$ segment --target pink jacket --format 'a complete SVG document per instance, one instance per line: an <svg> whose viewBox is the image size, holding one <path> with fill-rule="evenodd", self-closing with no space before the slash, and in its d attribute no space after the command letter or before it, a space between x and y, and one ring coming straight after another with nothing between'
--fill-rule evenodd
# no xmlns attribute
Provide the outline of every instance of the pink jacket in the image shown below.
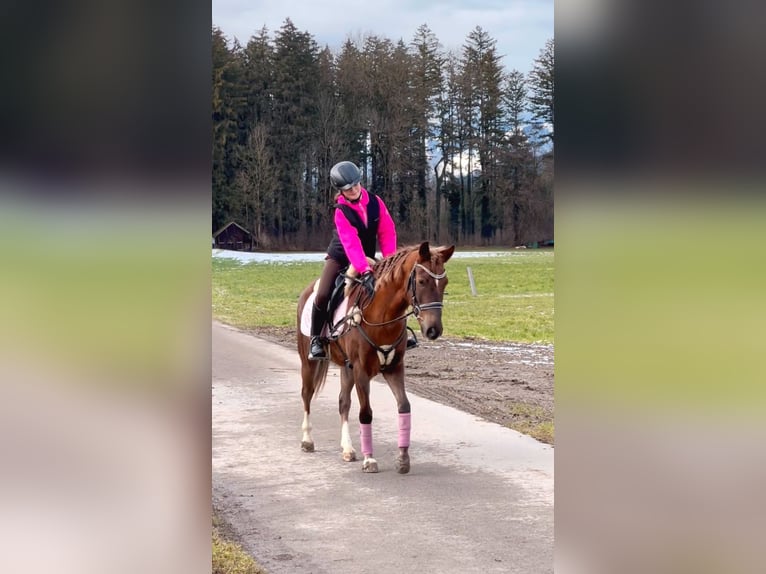
<svg viewBox="0 0 766 574"><path fill-rule="evenodd" d="M334 221L339 239L351 264L358 270L360 274L370 269L360 240L356 230L346 218L341 209L335 209ZM380 212L377 235L378 242L382 256L387 257L396 251L397 236L394 223L382 199L378 196ZM349 206L358 213L361 219L367 224L367 207L370 197L366 189L362 187L360 200L355 203L348 202L342 194L337 198L337 203Z"/></svg>

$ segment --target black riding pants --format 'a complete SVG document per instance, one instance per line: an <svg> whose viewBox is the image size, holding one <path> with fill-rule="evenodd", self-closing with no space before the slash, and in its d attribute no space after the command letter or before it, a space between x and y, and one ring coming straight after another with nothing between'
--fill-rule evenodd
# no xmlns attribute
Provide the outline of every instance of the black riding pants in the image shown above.
<svg viewBox="0 0 766 574"><path fill-rule="evenodd" d="M344 266L339 262L329 257L325 260L325 264L321 274L315 300L315 305L321 309L326 309L333 290L336 278Z"/></svg>

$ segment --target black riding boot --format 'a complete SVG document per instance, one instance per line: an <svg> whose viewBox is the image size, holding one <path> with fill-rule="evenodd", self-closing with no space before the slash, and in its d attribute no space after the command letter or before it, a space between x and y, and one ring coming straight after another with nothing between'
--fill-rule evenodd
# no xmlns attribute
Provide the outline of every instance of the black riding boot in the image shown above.
<svg viewBox="0 0 766 574"><path fill-rule="evenodd" d="M412 349L418 346L418 342L413 329L408 326L406 327L410 334L408 335L406 347L407 350Z"/></svg>
<svg viewBox="0 0 766 574"><path fill-rule="evenodd" d="M312 313L311 336L310 347L308 356L309 360L324 360L328 358L322 344L320 336L326 319L326 312L313 304Z"/></svg>

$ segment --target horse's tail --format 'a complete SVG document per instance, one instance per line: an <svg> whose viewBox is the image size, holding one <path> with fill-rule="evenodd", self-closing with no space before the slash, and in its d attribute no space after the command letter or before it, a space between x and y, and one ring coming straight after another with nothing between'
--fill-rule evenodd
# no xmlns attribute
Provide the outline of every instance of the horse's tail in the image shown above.
<svg viewBox="0 0 766 574"><path fill-rule="evenodd" d="M301 333L301 318L304 307L315 285L315 281L303 290L299 297L296 317L297 323L297 349L302 361L302 375L304 382L304 389L308 391L307 378L311 380L311 390L313 396L317 396L326 382L327 375L329 368L329 360L310 362L307 358L310 338Z"/></svg>
<svg viewBox="0 0 766 574"><path fill-rule="evenodd" d="M314 373L313 378L313 387L314 391L313 393L315 397L317 396L323 387L325 385L329 368L329 360L319 361Z"/></svg>

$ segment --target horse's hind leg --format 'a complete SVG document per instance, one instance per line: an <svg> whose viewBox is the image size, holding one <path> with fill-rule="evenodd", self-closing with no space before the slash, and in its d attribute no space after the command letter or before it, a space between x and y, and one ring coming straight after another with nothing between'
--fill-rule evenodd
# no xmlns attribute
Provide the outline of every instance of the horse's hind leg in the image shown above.
<svg viewBox="0 0 766 574"><path fill-rule="evenodd" d="M302 389L301 393L304 407L304 415L302 425L302 432L301 449L305 452L313 452L315 448L313 439L311 435L312 426L310 420L310 410L311 402L314 392L314 373L317 367L318 363L311 363L307 360L302 360L301 374L302 380Z"/></svg>
<svg viewBox="0 0 766 574"><path fill-rule="evenodd" d="M384 372L383 375L394 395L397 403L398 417L398 440L399 454L396 460L396 469L399 474L407 474L410 470L410 461L409 454L411 423L411 413L410 404L405 391L404 378L404 367L401 363L390 372Z"/></svg>
<svg viewBox="0 0 766 574"><path fill-rule="evenodd" d="M369 379L362 373L361 377L356 382L357 393L360 404L359 416L360 428L360 435L364 459L362 467L363 472L378 473L378 464L376 460L373 456L372 439L372 411L369 400L369 393L370 383Z"/></svg>
<svg viewBox="0 0 766 574"><path fill-rule="evenodd" d="M345 367L341 369L341 386L339 398L339 411L341 422L341 439L340 443L342 450L342 456L344 461L349 462L356 460L356 454L351 439L348 420L351 403L351 389L354 383L351 374L351 368Z"/></svg>

